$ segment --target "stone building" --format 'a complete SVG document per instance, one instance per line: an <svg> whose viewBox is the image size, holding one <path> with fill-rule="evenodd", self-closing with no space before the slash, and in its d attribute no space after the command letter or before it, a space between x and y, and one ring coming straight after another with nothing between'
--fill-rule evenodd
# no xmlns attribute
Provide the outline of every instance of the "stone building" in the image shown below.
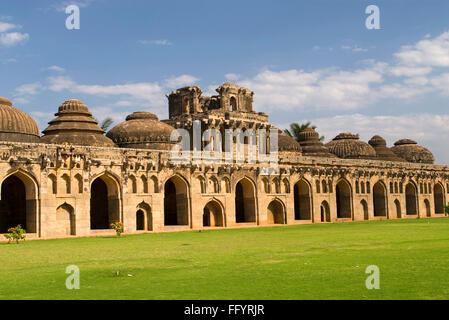
<svg viewBox="0 0 449 320"><path fill-rule="evenodd" d="M178 89L168 95L169 119L160 122L155 114L142 111L134 112L105 135L85 105L76 99L63 102L41 137L35 121L27 114L13 107L8 99L0 97L0 177L1 189L0 212L0 234L20 223L26 230L29 238L46 238L113 234L109 224L122 220L127 233L168 231L249 226L282 225L445 216L444 206L449 192L449 167L433 164L434 158L431 152L410 139L399 140L390 149L382 137L374 136L367 144L351 133L342 133L325 145L319 139L319 134L313 129L304 130L297 141L283 134L269 123L267 114L253 111L253 91L226 82L217 89L217 95L210 97L202 96L202 90L195 86ZM188 161L176 162L178 153L171 151L182 142L174 129L181 129L190 134ZM276 170L268 174L266 169L274 164L259 160L247 161L250 150L262 151L276 159ZM195 153L211 145L210 159L196 159ZM229 154L236 155L238 142L242 142L243 162L237 157L226 158ZM266 140L254 139L250 132L265 133ZM220 135L206 135L215 129ZM227 150L225 140L234 143ZM229 136L227 130L242 134ZM199 126L200 134L194 131Z"/></svg>

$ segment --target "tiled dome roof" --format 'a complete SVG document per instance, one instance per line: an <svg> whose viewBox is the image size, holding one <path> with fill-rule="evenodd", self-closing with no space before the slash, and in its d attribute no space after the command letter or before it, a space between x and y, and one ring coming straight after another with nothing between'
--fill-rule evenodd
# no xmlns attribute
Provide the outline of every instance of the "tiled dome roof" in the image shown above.
<svg viewBox="0 0 449 320"><path fill-rule="evenodd" d="M174 128L167 124L159 121L157 116L151 112L139 111L128 115L125 122L118 124L107 133L107 137L113 140L118 146L128 148L141 148L163 150L170 150L176 142L170 142L170 136Z"/></svg>
<svg viewBox="0 0 449 320"><path fill-rule="evenodd" d="M388 148L385 139L378 135L375 135L370 139L368 143L375 149L377 156L378 160L395 161L400 161L404 162L405 160L396 155L395 153Z"/></svg>
<svg viewBox="0 0 449 320"><path fill-rule="evenodd" d="M340 133L330 142L326 144L330 152L341 158L352 159L376 159L376 152L372 146L365 142L359 140L359 136L349 133Z"/></svg>
<svg viewBox="0 0 449 320"><path fill-rule="evenodd" d="M427 149L417 144L417 142L409 139L404 139L397 141L391 149L395 154L409 162L420 163L424 163L433 164L435 159L432 153Z"/></svg>
<svg viewBox="0 0 449 320"><path fill-rule="evenodd" d="M290 152L301 153L301 147L299 143L293 138L283 133L279 129L278 136L278 151L281 152Z"/></svg>
<svg viewBox="0 0 449 320"><path fill-rule="evenodd" d="M0 141L21 142L39 142L39 130L37 124L33 118L21 110L14 108L10 100L0 96Z"/></svg>
<svg viewBox="0 0 449 320"><path fill-rule="evenodd" d="M307 128L302 131L299 135L299 143L301 146L304 156L328 157L336 157L334 154L330 153L328 149L322 142L319 138L319 133L315 129L311 128Z"/></svg>
<svg viewBox="0 0 449 320"><path fill-rule="evenodd" d="M58 108L58 112L55 114L56 118L49 122L49 126L43 131L43 135L41 141L45 143L56 144L68 144L89 146L114 147L115 145L110 139L104 136L103 131L98 125L96 120L92 116L91 112L89 112L88 107L79 100L72 99L66 101Z"/></svg>

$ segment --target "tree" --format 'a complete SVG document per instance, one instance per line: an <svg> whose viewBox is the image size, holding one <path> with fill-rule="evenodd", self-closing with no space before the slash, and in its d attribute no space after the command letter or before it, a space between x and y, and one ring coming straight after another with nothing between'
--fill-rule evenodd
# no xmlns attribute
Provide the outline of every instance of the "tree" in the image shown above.
<svg viewBox="0 0 449 320"><path fill-rule="evenodd" d="M284 129L284 133L298 141L299 141L299 137L301 132L309 128L316 129L316 126L312 125L310 121L308 121L301 124L295 123L290 124L290 129ZM323 136L322 135L319 139L320 141L324 141L325 137Z"/></svg>
<svg viewBox="0 0 449 320"><path fill-rule="evenodd" d="M104 131L105 134L107 132L109 128L113 123L114 122L112 118L108 117L107 117L99 124L100 128ZM98 124L99 122L96 118L92 117Z"/></svg>

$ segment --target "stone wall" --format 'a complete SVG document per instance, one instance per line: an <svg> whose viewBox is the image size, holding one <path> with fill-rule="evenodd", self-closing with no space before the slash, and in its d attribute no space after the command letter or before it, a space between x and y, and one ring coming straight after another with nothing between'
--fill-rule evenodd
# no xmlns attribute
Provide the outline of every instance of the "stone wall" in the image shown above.
<svg viewBox="0 0 449 320"><path fill-rule="evenodd" d="M156 232L210 228L222 228L276 224L296 224L446 216L441 207L448 202L449 170L448 166L367 160L346 160L335 158L315 158L285 153L279 155L279 171L274 175L268 176L261 174L264 164L194 164L176 165L171 161L169 152L151 150L49 145L34 143L0 143L0 175L1 187L0 229L10 223L20 221L25 225L30 238L49 238L114 234L106 225L116 221L123 221L127 233L152 231ZM24 191L25 217L14 217L16 207L10 203L17 195L10 186ZM96 199L95 210L91 210L91 197ZM236 221L237 213L243 217Z"/></svg>

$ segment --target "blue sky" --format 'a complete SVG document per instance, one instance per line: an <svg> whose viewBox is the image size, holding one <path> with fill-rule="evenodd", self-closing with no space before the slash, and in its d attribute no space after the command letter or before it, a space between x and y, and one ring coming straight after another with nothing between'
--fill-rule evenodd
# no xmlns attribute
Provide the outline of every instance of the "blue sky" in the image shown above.
<svg viewBox="0 0 449 320"><path fill-rule="evenodd" d="M133 111L146 110L154 112L162 119L167 118L167 103L165 94L178 87L195 84L203 88L204 94L213 94L215 88L225 81L231 81L255 90L254 109L268 113L271 122L284 129L291 122L312 121L328 140L343 132L359 133L365 142L376 134L383 136L390 145L402 138L412 138L432 150L439 163L449 163L448 135L449 131L449 2L402 0L376 1L349 0L331 1L142 1L94 0L62 1L1 0L0 8L0 95L10 98L15 106L31 114L43 130L61 103L72 97L84 101L99 120L109 115L118 123ZM67 30L65 8L70 4L79 5L81 15L81 30ZM373 4L380 8L380 30L368 30L365 26L365 7Z"/></svg>

